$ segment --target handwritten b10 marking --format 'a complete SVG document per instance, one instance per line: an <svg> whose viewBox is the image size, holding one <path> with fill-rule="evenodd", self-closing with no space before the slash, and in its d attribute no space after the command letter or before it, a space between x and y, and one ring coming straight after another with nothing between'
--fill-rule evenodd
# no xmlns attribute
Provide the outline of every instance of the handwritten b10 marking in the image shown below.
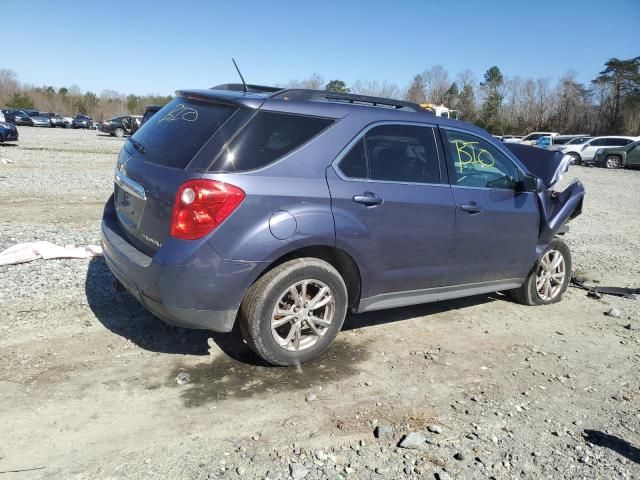
<svg viewBox="0 0 640 480"><path fill-rule="evenodd" d="M198 113L195 109L188 107L183 104L178 104L159 121L169 121L182 120L190 122L196 121L198 117Z"/></svg>
<svg viewBox="0 0 640 480"><path fill-rule="evenodd" d="M491 153L485 149L475 147L480 143L473 141L467 142L460 140L454 140L450 142L455 145L458 158L459 171L463 174L463 168L468 165L471 166L475 164L486 168L491 167L496 163Z"/></svg>

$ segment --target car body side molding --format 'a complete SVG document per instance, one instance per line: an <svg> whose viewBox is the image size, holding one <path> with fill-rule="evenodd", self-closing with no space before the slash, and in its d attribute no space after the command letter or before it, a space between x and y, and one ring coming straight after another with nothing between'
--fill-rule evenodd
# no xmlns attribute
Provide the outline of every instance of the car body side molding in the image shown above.
<svg viewBox="0 0 640 480"><path fill-rule="evenodd" d="M458 285L448 286L417 290L387 293L361 299L357 308L357 313L419 304L439 301L517 288L521 286L524 281L524 277L520 279L507 279Z"/></svg>

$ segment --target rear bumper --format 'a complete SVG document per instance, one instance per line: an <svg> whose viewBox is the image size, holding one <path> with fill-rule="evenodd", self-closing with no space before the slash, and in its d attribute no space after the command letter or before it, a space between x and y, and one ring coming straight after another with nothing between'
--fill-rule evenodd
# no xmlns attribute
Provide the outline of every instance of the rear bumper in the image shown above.
<svg viewBox="0 0 640 480"><path fill-rule="evenodd" d="M254 280L260 270L258 263L227 261L220 258L206 241L199 243L180 241L169 238L153 257L149 257L129 243L122 233L109 200L102 223L102 244L107 265L117 280L150 311L165 322L187 328L204 329L220 332L228 332L232 330L239 306L246 290Z"/></svg>

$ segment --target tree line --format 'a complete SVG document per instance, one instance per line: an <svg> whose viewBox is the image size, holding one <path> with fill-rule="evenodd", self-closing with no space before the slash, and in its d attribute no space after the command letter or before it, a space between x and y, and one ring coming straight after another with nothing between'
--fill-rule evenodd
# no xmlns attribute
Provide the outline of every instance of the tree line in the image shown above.
<svg viewBox="0 0 640 480"><path fill-rule="evenodd" d="M394 98L419 103L442 105L458 110L462 119L476 124L495 134L523 134L533 131L553 131L563 133L581 133L595 135L617 134L640 135L640 57L628 59L611 58L593 80L586 84L578 82L575 71L568 71L554 84L547 78L506 77L498 66L489 67L479 82L470 70L464 70L453 79L442 65L436 65L415 76L405 89L387 82L358 81L349 87L343 80L332 80L325 84L322 78L316 73L306 80L289 82L286 87L321 88L332 91Z"/></svg>
<svg viewBox="0 0 640 480"><path fill-rule="evenodd" d="M629 59L610 58L593 80L585 84L578 81L576 72L568 71L554 84L547 78L507 77L498 66L490 66L478 82L471 70L464 70L452 78L443 65L435 65L414 76L404 89L388 81L358 80L349 86L343 81L338 79L327 82L317 73L303 80L293 80L279 86L290 88L308 88L400 99L418 103L430 103L458 110L462 119L476 124L495 134L522 134L533 131L554 131L562 133L581 133L594 135L617 134L640 135L640 56ZM0 104L10 108L27 109L32 108L72 115L84 113L99 121L120 114L141 114L147 104L163 105L172 100L170 96L122 94L111 90L104 90L98 95L88 91L83 93L78 86L56 88L49 86L38 87L21 84L12 70L0 69Z"/></svg>
<svg viewBox="0 0 640 480"><path fill-rule="evenodd" d="M77 85L57 88L50 86L39 87L20 83L16 73L7 69L0 69L0 107L19 109L34 109L42 111L59 113L66 116L74 116L78 114L87 114L95 120L100 121L122 114L143 114L146 105L163 105L169 102L172 96L123 94L112 90L103 90L99 95L90 91L83 92Z"/></svg>

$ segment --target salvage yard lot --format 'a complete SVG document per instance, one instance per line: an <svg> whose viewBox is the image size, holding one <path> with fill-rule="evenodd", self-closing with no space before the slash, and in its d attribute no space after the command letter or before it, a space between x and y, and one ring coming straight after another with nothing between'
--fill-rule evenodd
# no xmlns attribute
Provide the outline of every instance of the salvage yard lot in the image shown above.
<svg viewBox="0 0 640 480"><path fill-rule="evenodd" d="M316 362L289 369L263 366L235 334L223 335L172 328L157 320L127 294L114 291L111 276L101 258L90 260L48 260L0 269L0 472L28 469L2 478L295 478L635 478L640 478L640 300L606 297L600 300L587 298L584 291L570 288L560 304L543 307L524 307L495 294L349 317L334 346ZM0 146L0 251L19 242L46 240L63 245L98 243L102 208L111 191L114 162L123 140L87 131L24 128L20 128L20 146ZM568 176L582 179L587 192L582 216L573 221L567 240L573 252L574 270L605 285L640 287L640 171L573 167ZM395 447L408 432L421 432L429 442L416 450ZM377 440L372 433L376 424L392 427L393 434ZM175 377L185 372L191 381L179 386ZM603 315L613 307L621 312L620 318Z"/></svg>

